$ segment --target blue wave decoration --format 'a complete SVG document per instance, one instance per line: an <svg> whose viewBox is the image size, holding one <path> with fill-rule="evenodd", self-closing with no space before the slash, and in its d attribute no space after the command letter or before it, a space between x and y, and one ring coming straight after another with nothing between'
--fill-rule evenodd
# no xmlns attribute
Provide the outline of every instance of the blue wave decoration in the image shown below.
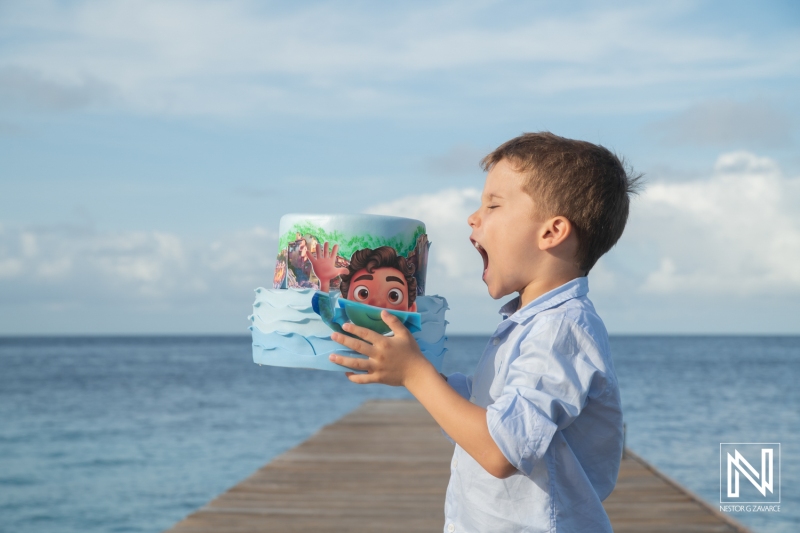
<svg viewBox="0 0 800 533"><path fill-rule="evenodd" d="M253 314L249 317L253 343L253 359L255 363L263 365L305 368L344 372L350 370L329 361L329 354L336 353L351 357L365 358L361 354L351 351L330 338L331 331L311 308L311 300L315 291L308 289L303 290L285 289L261 289L256 290L257 296ZM446 344L444 312L448 309L446 300L438 296L421 296L417 298L422 330L413 333L424 356L440 371L446 351Z"/></svg>

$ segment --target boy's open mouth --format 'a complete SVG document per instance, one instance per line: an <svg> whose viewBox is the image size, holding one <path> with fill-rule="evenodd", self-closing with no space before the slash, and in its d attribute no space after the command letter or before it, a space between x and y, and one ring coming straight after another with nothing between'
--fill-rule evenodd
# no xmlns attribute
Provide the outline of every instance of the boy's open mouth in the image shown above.
<svg viewBox="0 0 800 533"><path fill-rule="evenodd" d="M489 259L488 254L484 248L476 241L471 239L471 241L476 249L480 254L483 260L484 265L483 274L482 278L485 278L489 263Z"/></svg>

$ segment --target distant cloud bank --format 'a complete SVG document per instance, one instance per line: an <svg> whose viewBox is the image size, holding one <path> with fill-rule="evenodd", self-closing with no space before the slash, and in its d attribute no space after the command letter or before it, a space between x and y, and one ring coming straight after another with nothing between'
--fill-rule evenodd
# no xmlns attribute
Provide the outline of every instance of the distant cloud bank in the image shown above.
<svg viewBox="0 0 800 533"><path fill-rule="evenodd" d="M651 243L658 252L659 267L647 275L641 287L643 291L661 293L710 293L757 294L791 292L800 294L800 212L800 178L785 178L774 160L747 152L732 152L719 156L711 178L680 183L656 182L650 185L638 203L632 225L632 238L642 243Z"/></svg>
<svg viewBox="0 0 800 533"><path fill-rule="evenodd" d="M250 291L271 277L277 240L276 232L260 228L240 231L211 242L189 242L174 234L153 231L97 232L78 228L62 227L40 228L12 228L0 226L0 286L4 295L4 304L33 302L45 309L78 309L98 304L121 303L131 307L157 305L177 308L186 303L224 299L237 290Z"/></svg>
<svg viewBox="0 0 800 533"><path fill-rule="evenodd" d="M690 301L716 295L800 295L800 179L785 177L775 161L745 151L720 154L710 177L677 183L653 178L641 196L635 199L628 228L616 248L600 261L589 277L595 295L638 295L643 314L656 297L680 295ZM274 265L277 236L274 229L254 228L239 231L208 242L190 242L174 234L159 232L99 232L78 228L16 228L0 226L0 292L4 294L3 304L32 303L45 309L66 311L113 303L133 309L159 308L166 311L190 305L206 308L229 305L232 298L239 300L257 286L268 285ZM450 322L456 324L493 323L497 305L487 295L481 279L482 262L468 240L471 231L465 220L480 204L480 190L467 187L405 197L367 209L371 213L419 218L426 223L432 244L428 287L451 300Z"/></svg>
<svg viewBox="0 0 800 533"><path fill-rule="evenodd" d="M479 205L480 159L499 143L522 132L544 130L605 145L624 154L647 174L649 186L634 202L629 225L619 244L597 264L590 276L592 296L614 331L796 331L800 285L800 231L797 163L800 42L796 9L785 3L717 5L695 0L678 2L550 3L495 1L265 3L252 0L120 0L115 2L37 0L0 3L0 158L0 332L245 332L253 288L271 281L278 217L288 211L363 211L416 217L427 223L432 243L429 288L450 299L452 332L489 331L497 321L497 307L481 281L481 260L468 241L467 216ZM760 306L761 323L745 322L738 310Z"/></svg>

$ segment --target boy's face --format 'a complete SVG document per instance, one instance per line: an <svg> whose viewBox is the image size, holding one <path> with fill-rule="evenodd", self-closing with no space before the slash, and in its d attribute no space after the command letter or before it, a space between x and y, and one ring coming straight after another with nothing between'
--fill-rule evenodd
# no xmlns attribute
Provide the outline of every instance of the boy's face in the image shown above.
<svg viewBox="0 0 800 533"><path fill-rule="evenodd" d="M409 307L408 289L406 280L403 274L397 269L389 267L382 267L375 270L371 273L364 269L355 272L351 278L347 299L373 306L401 311L407 311L416 312L416 302Z"/></svg>
<svg viewBox="0 0 800 533"><path fill-rule="evenodd" d="M537 270L542 260L542 252L538 246L538 234L545 221L530 195L523 190L524 177L506 160L501 160L488 173L482 196L481 207L467 219L472 229L470 239L482 256L484 263L483 279L492 297L497 299L515 292L519 292L536 279Z"/></svg>

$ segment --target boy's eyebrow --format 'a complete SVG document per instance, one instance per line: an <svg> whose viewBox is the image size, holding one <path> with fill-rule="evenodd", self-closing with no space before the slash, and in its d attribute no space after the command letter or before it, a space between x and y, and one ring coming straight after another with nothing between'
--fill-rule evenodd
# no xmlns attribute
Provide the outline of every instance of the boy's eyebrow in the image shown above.
<svg viewBox="0 0 800 533"><path fill-rule="evenodd" d="M405 285L405 283L401 278L394 276L387 276L386 279L386 281L395 281Z"/></svg>
<svg viewBox="0 0 800 533"><path fill-rule="evenodd" d="M374 278L372 275L367 274L360 276L352 281L367 280L373 280Z"/></svg>

